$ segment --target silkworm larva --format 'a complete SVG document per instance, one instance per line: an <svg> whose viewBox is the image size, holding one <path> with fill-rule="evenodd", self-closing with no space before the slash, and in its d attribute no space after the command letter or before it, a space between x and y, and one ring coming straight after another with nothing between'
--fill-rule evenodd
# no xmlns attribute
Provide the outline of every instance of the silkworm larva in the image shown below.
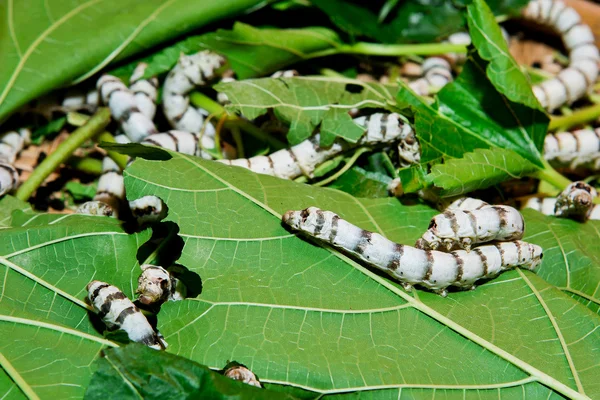
<svg viewBox="0 0 600 400"><path fill-rule="evenodd" d="M431 221L428 229L417 242L415 247L426 250L437 250L448 251L461 248L470 251L472 245L494 241L510 241L521 239L524 233L524 220L519 211L509 206L492 206L488 205L473 211L457 210L448 210L434 217Z"/></svg>
<svg viewBox="0 0 600 400"><path fill-rule="evenodd" d="M415 134L409 124L405 122L400 115L395 113L385 114L378 113L367 117L354 118L354 121L365 128L365 132L356 144L348 143L342 140L336 140L331 147L325 148L320 146L320 135L317 134L295 146L277 151L268 156L258 156L247 159L223 160L217 161L230 165L244 167L257 173L275 176L285 179L293 179L301 175L312 177L315 167L333 156L351 148L363 145L374 145L399 141Z"/></svg>
<svg viewBox="0 0 600 400"><path fill-rule="evenodd" d="M171 130L166 132L154 134L144 139L140 144L147 144L157 146L184 154L199 156L200 153L198 133L183 131Z"/></svg>
<svg viewBox="0 0 600 400"><path fill-rule="evenodd" d="M148 64L144 63L139 63L136 67L130 79L130 85L129 89L134 95L135 102L139 110L151 120L154 118L156 110L158 79L154 77L147 79L142 79Z"/></svg>
<svg viewBox="0 0 600 400"><path fill-rule="evenodd" d="M17 169L13 166L18 154L24 147L30 143L31 132L28 128L24 128L17 131L9 131L0 136L0 196L1 196L17 188L19 181L19 175Z"/></svg>
<svg viewBox="0 0 600 400"><path fill-rule="evenodd" d="M534 270L542 258L542 250L539 246L521 241L503 242L480 246L469 252L461 250L448 253L431 250L423 250L393 242L379 234L364 230L344 220L331 211L324 211L314 207L299 211L287 211L282 218L283 222L292 228L334 246L356 257L366 263L385 272L402 283L407 289L416 284L435 291L443 296L447 294L446 288L450 286L461 288L472 288L476 280L491 278L508 269L521 266Z"/></svg>
<svg viewBox="0 0 600 400"><path fill-rule="evenodd" d="M163 219L167 216L168 210L166 204L158 196L149 195L148 196L144 196L135 200L129 201L129 207L132 215L140 226L149 223L157 222Z"/></svg>
<svg viewBox="0 0 600 400"><path fill-rule="evenodd" d="M203 51L189 56L182 55L173 69L168 75L163 85L163 110L169 122L176 129L196 133L203 132L201 143L203 148L215 148L215 128L209 123L205 123L204 110L197 109L190 104L189 92L198 86L202 86L215 77L215 70L223 66L226 61L222 56L210 51ZM212 158L207 152L200 152L203 158Z"/></svg>
<svg viewBox="0 0 600 400"><path fill-rule="evenodd" d="M224 376L235 380L242 381L243 383L251 385L257 387L262 388L261 384L254 373L247 368L241 365L237 365L229 368L224 371Z"/></svg>
<svg viewBox="0 0 600 400"><path fill-rule="evenodd" d="M88 298L98 315L110 330L120 329L127 333L130 340L142 343L154 349L163 350L167 347L166 343L154 330L144 315L122 291L116 287L107 283L95 280L89 283L86 288L88 292Z"/></svg>
<svg viewBox="0 0 600 400"><path fill-rule="evenodd" d="M103 173L99 178L96 195L94 197L94 201L98 201L107 204L113 211L114 217L118 216L119 211L125 198L125 189L123 177L121 169L110 157L107 156L103 158ZM115 142L123 144L130 143L130 141L126 135L115 135ZM89 208L94 206L91 204L87 206L88 207ZM85 211L84 207L81 211Z"/></svg>
<svg viewBox="0 0 600 400"><path fill-rule="evenodd" d="M160 266L156 266L148 264L141 265L142 273L138 279L138 287L136 292L139 296L138 298L141 303L147 305L159 305L169 300L174 301L183 300L186 295L186 287L166 269Z"/></svg>
<svg viewBox="0 0 600 400"><path fill-rule="evenodd" d="M557 197L554 211L554 215L558 217L565 217L584 221L587 220L594 206L593 201L598 194L595 188L584 182L579 181L569 184Z"/></svg>
<svg viewBox="0 0 600 400"><path fill-rule="evenodd" d="M556 78L547 80L533 87L533 92L544 108L551 111L567 103L571 103L583 97L598 78L598 61L600 61L600 55L594 43L594 35L588 26L582 23L579 15L573 8L566 6L561 0L535 0L529 2L523 13L524 17L533 21L550 27L560 34L564 44L569 52L569 66L558 74Z"/></svg>
<svg viewBox="0 0 600 400"><path fill-rule="evenodd" d="M443 210L455 210L472 211L479 210L489 205L488 203L482 200L476 198L468 197L460 197L456 199L443 199L440 204ZM448 200L451 203L447 204Z"/></svg>
<svg viewBox="0 0 600 400"><path fill-rule="evenodd" d="M555 210L556 206L557 198L553 197L531 197L522 205L521 209L529 208L537 211L545 215L551 216L555 216ZM595 204L591 209L588 215L588 220L600 220L600 205Z"/></svg>
<svg viewBox="0 0 600 400"><path fill-rule="evenodd" d="M440 89L453 80L450 63L446 59L439 57L429 57L422 63L423 76L415 81L409 83L408 86L416 93L422 96L426 96L431 94L433 89Z"/></svg>
<svg viewBox="0 0 600 400"><path fill-rule="evenodd" d="M300 76L300 74L295 70L280 70L282 71L277 71L272 74L270 78L290 78Z"/></svg>
<svg viewBox="0 0 600 400"><path fill-rule="evenodd" d="M108 75L102 75L97 82L97 87L103 102L109 106L112 116L120 123L123 130L132 142L139 142L153 133L157 133L157 129L151 119L138 108L134 93L126 87L124 83L116 77Z"/></svg>
<svg viewBox="0 0 600 400"><path fill-rule="evenodd" d="M109 205L101 201L94 200L96 201L89 201L82 204L77 208L76 213L81 214L99 216L106 216L110 217L113 216L114 211Z"/></svg>
<svg viewBox="0 0 600 400"><path fill-rule="evenodd" d="M0 161L0 197L7 193L17 188L19 180L19 176L18 172L14 166L8 163Z"/></svg>
<svg viewBox="0 0 600 400"><path fill-rule="evenodd" d="M584 129L567 132L561 132L546 135L544 145L544 156L553 166L560 167L566 167L570 169L585 168L594 171L600 170L600 128L594 129Z"/></svg>

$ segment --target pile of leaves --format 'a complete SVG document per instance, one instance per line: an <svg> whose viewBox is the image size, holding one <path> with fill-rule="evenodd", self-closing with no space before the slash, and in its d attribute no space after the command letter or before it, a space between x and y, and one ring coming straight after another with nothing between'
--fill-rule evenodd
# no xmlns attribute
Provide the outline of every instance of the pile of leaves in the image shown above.
<svg viewBox="0 0 600 400"><path fill-rule="evenodd" d="M386 151L366 151L324 187L272 177L174 152L120 148L139 157L123 171L128 200L156 194L169 206L166 220L133 234L114 218L40 212L11 195L0 199L0 263L4 269L0 292L0 394L7 398L263 398L363 397L368 398L599 398L600 361L600 280L599 223L558 219L525 209L526 240L544 247L544 260L537 272L515 269L469 291L452 291L446 299L423 290L405 291L401 285L329 248L320 247L292 233L281 224L282 213L314 206L332 211L361 227L400 243L412 245L439 211L412 195L434 187L443 198L477 191L480 196L512 203L508 185L523 177L542 179L560 187L566 180L546 163L541 152L550 119L533 95L529 79L510 55L493 13L516 16L527 1L438 2L433 13L429 1L404 2L388 1L377 6L337 1L283 1L268 6L256 0L208 1L110 1L36 2L35 12L26 11L25 5L10 1L3 7L6 21L0 39L5 56L0 69L0 118L7 126L30 124L15 111L47 92L72 83L94 82L101 71L127 79L140 60L149 63L146 76L165 76L180 56L208 48L226 56L239 81L214 85L213 90L229 96L228 117L252 120L274 115L286 126L285 141L295 145L319 129L324 146L340 137L352 142L362 134L347 113L355 107L399 112L409 117L423 149L420 165L397 169ZM201 294L162 305L156 324L170 346L164 353L104 333L102 325L85 302L87 282L97 279L112 283L133 299L140 268L151 252L159 263L179 263L202 278ZM381 61L374 50L434 41L467 28L473 43L459 77L430 100L417 96L401 82L367 82L355 79L361 68L375 70ZM266 389L255 388L223 377L218 373L230 360L244 364L258 376ZM246 157L276 148L274 140L244 137ZM291 66L317 74L325 69L336 74L277 79L263 77ZM65 129L70 123L66 117L38 125L40 137ZM84 179L63 190L74 199L91 197ZM399 176L406 196L401 199L388 196L388 183ZM350 153L320 172L316 180L333 176L339 163L353 158ZM378 43L361 52L365 38Z"/></svg>

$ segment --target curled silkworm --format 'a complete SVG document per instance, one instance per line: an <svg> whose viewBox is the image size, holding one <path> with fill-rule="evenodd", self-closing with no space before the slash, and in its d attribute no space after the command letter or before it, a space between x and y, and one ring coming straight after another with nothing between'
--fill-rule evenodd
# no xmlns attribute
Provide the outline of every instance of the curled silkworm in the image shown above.
<svg viewBox="0 0 600 400"><path fill-rule="evenodd" d="M88 292L88 298L98 315L106 325L109 330L122 330L127 333L130 340L142 343L154 349L160 350L164 350L167 346L166 342L162 339L152 327L144 315L122 291L116 287L107 283L95 280L89 283L86 288Z"/></svg>
<svg viewBox="0 0 600 400"><path fill-rule="evenodd" d="M199 134L191 132L183 131L171 130L166 132L154 134L144 139L141 144L153 145L184 154L198 156L200 155L199 140Z"/></svg>
<svg viewBox="0 0 600 400"><path fill-rule="evenodd" d="M491 278L506 270L519 266L524 266L531 270L535 269L542 259L542 250L539 246L521 241L503 242L480 246L469 252L461 250L448 253L431 250L423 250L393 242L379 234L364 230L344 220L331 211L323 211L313 206L301 211L289 211L284 214L282 219L285 224L310 236L334 246L370 265L385 272L402 283L407 289L416 284L435 291L443 296L447 294L446 288L450 286L461 288L472 288L476 280Z"/></svg>
<svg viewBox="0 0 600 400"><path fill-rule="evenodd" d="M168 75L163 85L163 109L168 121L175 129L196 133L202 132L201 144L203 148L214 148L216 131L210 123L205 122L205 111L196 108L190 104L189 94L195 87L204 85L216 75L215 71L224 65L226 61L222 56L210 51L203 51L189 56L182 55L173 69ZM202 157L212 159L207 152L201 152Z"/></svg>
<svg viewBox="0 0 600 400"><path fill-rule="evenodd" d="M97 87L103 102L108 105L111 111L111 115L120 123L123 130L132 142L139 142L148 136L158 131L150 118L139 110L134 93L126 87L124 83L116 77L108 75L102 75L97 82Z"/></svg>
<svg viewBox="0 0 600 400"><path fill-rule="evenodd" d="M242 381L243 383L251 385L257 387L262 388L262 386L255 374L243 365L235 365L228 368L224 371L224 376L235 380Z"/></svg>
<svg viewBox="0 0 600 400"><path fill-rule="evenodd" d="M275 152L268 156L258 156L247 159L223 160L218 161L230 165L244 167L257 173L275 176L285 179L293 179L302 175L312 177L316 166L337 154L354 147L365 145L373 146L380 144L391 143L406 139L410 135L414 135L413 129L403 119L399 114L391 113L387 114L377 113L367 117L354 118L354 121L365 128L365 132L358 142L353 144L338 139L327 149L320 146L320 135L318 134L292 147Z"/></svg>
<svg viewBox="0 0 600 400"><path fill-rule="evenodd" d="M573 8L566 6L561 0L532 0L523 11L524 17L533 21L550 27L559 33L569 53L570 62L568 67L559 73L557 77L543 82L533 87L533 92L544 108L551 111L567 103L571 103L583 97L596 80L598 76L598 61L600 61L600 55L594 43L594 35L588 26L582 23L580 16Z"/></svg>
<svg viewBox="0 0 600 400"><path fill-rule="evenodd" d="M581 220L587 220L594 206L593 201L598 194L595 188L584 182L579 181L569 184L557 197L554 211L554 215L558 217L563 217Z"/></svg>
<svg viewBox="0 0 600 400"><path fill-rule="evenodd" d="M524 220L519 211L509 206L492 206L488 205L473 211L456 210L448 210L432 219L428 229L417 242L415 247L420 249L449 251L453 249L461 248L470 251L472 245L493 241L510 241L521 239L524 233Z"/></svg>
<svg viewBox="0 0 600 400"><path fill-rule="evenodd" d="M186 289L185 285L167 270L160 266L156 266L148 264L141 265L142 273L138 279L138 287L136 292L139 296L138 299L142 304L149 305L159 305L169 300L174 301L183 300L186 295Z"/></svg>
<svg viewBox="0 0 600 400"><path fill-rule="evenodd" d="M5 133L0 136L0 197L8 192L17 188L19 180L19 175L17 169L13 166L18 154L24 147L30 143L31 132L28 128L24 128L17 131L10 131Z"/></svg>
<svg viewBox="0 0 600 400"><path fill-rule="evenodd" d="M156 110L158 79L154 77L147 79L142 79L143 76L148 65L145 63L139 63L135 69L130 79L130 85L129 89L134 95L135 102L139 110L151 120L154 118Z"/></svg>
<svg viewBox="0 0 600 400"><path fill-rule="evenodd" d="M166 204L158 196L148 195L135 200L129 201L129 207L133 218L135 218L139 226L150 223L159 222L167 216L168 210Z"/></svg>
<svg viewBox="0 0 600 400"><path fill-rule="evenodd" d="M594 171L600 170L600 128L594 129L586 129L576 130L569 132L560 132L546 135L544 143L544 156L553 166L560 167L565 167L570 169L585 168Z"/></svg>

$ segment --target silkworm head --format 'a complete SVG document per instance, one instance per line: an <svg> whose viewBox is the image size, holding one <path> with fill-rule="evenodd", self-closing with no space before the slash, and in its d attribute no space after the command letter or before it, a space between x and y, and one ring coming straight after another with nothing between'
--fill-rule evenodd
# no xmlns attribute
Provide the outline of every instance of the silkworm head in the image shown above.
<svg viewBox="0 0 600 400"><path fill-rule="evenodd" d="M530 251L531 255L531 265L530 263L529 268L530 270L534 270L541 264L543 257L543 250L540 246L533 244L529 244Z"/></svg>
<svg viewBox="0 0 600 400"><path fill-rule="evenodd" d="M160 304L166 301L168 297L171 284L171 278L168 272L163 268L159 266L155 266L146 264L141 267L143 271L138 280L138 287L136 291L139 295L139 301L143 304L148 305L157 303Z"/></svg>
<svg viewBox="0 0 600 400"><path fill-rule="evenodd" d="M298 230L300 230L300 227L302 219L301 215L301 211L297 211L291 210L285 213L282 218L282 222L289 226L293 229Z"/></svg>

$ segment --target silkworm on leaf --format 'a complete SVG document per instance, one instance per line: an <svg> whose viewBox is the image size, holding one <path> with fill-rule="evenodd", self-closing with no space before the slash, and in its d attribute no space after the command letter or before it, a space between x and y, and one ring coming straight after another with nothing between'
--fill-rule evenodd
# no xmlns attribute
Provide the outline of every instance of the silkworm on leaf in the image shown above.
<svg viewBox="0 0 600 400"><path fill-rule="evenodd" d="M456 199L445 199L439 203L443 210L454 210L473 211L481 209L489 205L488 203L482 200L476 198L468 197L460 197Z"/></svg>
<svg viewBox="0 0 600 400"><path fill-rule="evenodd" d="M344 220L331 211L323 211L313 206L301 211L287 211L282 218L283 223L305 234L342 250L369 265L385 272L403 284L407 289L417 284L446 296L449 285L460 288L473 288L476 281L480 279L489 279L508 269L523 266L534 271L543 256L541 247L521 241L503 242L480 246L470 251L459 250L448 253L431 250L424 250L392 242L379 234L364 230Z"/></svg>
<svg viewBox="0 0 600 400"><path fill-rule="evenodd" d="M470 251L472 245L494 241L509 241L521 239L524 233L524 221L520 212L513 207L505 206L487 206L472 211L462 210L448 210L434 217L431 221L428 229L414 246L421 249L449 251L460 248Z"/></svg>
<svg viewBox="0 0 600 400"><path fill-rule="evenodd" d="M186 288L184 284L175 277L167 270L160 266L156 266L148 264L141 265L142 273L138 279L138 287L136 292L139 296L138 299L142 304L149 305L160 305L169 300L173 301L182 300L186 297Z"/></svg>
<svg viewBox="0 0 600 400"><path fill-rule="evenodd" d="M167 216L168 210L166 204L158 197L152 195L148 195L129 202L129 207L132 215L140 226L149 223L159 222Z"/></svg>
<svg viewBox="0 0 600 400"><path fill-rule="evenodd" d="M24 147L30 143L31 132L28 128L24 128L17 131L10 131L5 133L0 136L0 196L1 196L17 188L19 181L19 175L17 169L13 166L18 154Z"/></svg>
<svg viewBox="0 0 600 400"><path fill-rule="evenodd" d="M87 284L88 298L98 315L106 325L109 330L121 330L127 333L130 340L142 343L154 349L163 350L167 347L166 343L154 330L144 315L122 291L116 287L105 282L95 280Z"/></svg>
<svg viewBox="0 0 600 400"><path fill-rule="evenodd" d="M246 367L242 365L235 363L236 365L226 368L224 372L224 376L259 388L262 388L262 386L255 374Z"/></svg>
<svg viewBox="0 0 600 400"><path fill-rule="evenodd" d="M148 64L142 62L137 65L130 79L130 85L129 89L134 95L135 102L139 110L151 120L154 118L156 110L158 79L154 77L147 79L142 79Z"/></svg>
<svg viewBox="0 0 600 400"><path fill-rule="evenodd" d="M198 133L183 131L171 130L166 132L154 134L144 139L140 144L145 144L152 145L185 154L196 156L200 156L199 139L200 134Z"/></svg>
<svg viewBox="0 0 600 400"><path fill-rule="evenodd" d="M557 198L553 197L532 197L527 199L524 203L521 208L523 209L528 208L533 209L545 215L551 216L555 216L555 211L557 200ZM600 205L595 204L591 209L586 219L593 220L600 220Z"/></svg>
<svg viewBox="0 0 600 400"><path fill-rule="evenodd" d="M91 215L98 216L106 216L110 217L113 216L114 211L109 205L101 201L93 200L94 201L89 201L82 204L77 208L76 213L81 214Z"/></svg>
<svg viewBox="0 0 600 400"><path fill-rule="evenodd" d="M582 129L569 132L560 132L546 135L544 143L544 157L552 165L556 167L565 167L570 169L585 168L594 171L600 170L600 128L594 129Z"/></svg>
<svg viewBox="0 0 600 400"><path fill-rule="evenodd" d="M583 221L587 220L594 206L593 201L598 194L595 188L585 182L580 181L569 184L557 197L554 211L554 215L558 217L563 217L575 219Z"/></svg>

